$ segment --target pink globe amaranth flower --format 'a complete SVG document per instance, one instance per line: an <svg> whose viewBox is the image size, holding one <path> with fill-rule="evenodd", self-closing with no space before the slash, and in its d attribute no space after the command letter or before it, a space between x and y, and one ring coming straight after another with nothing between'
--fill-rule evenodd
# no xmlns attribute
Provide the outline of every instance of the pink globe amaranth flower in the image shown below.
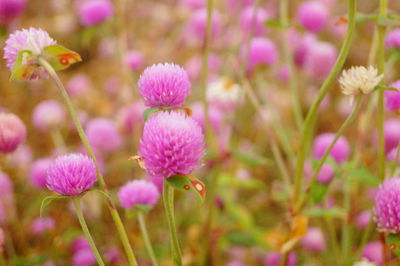
<svg viewBox="0 0 400 266"><path fill-rule="evenodd" d="M96 265L96 258L93 252L90 248L86 248L78 251L73 255L72 260L74 266L87 266Z"/></svg>
<svg viewBox="0 0 400 266"><path fill-rule="evenodd" d="M41 131L50 131L60 127L65 120L66 115L64 107L58 102L54 100L47 100L38 104L34 110L33 109L32 121L35 128Z"/></svg>
<svg viewBox="0 0 400 266"><path fill-rule="evenodd" d="M114 14L114 8L112 2L108 0L87 0L83 1L79 0L77 3L78 11L80 19L82 25L88 27L96 25L101 23L112 17Z"/></svg>
<svg viewBox="0 0 400 266"><path fill-rule="evenodd" d="M223 113L218 109L212 106L209 106L208 113L209 119L213 130L217 133L221 127L222 122L223 118ZM205 131L205 124L204 107L202 103L201 102L197 102L191 105L192 115L193 119L200 125L204 133Z"/></svg>
<svg viewBox="0 0 400 266"><path fill-rule="evenodd" d="M146 109L144 104L140 101L138 101L134 103L127 106L124 106L119 112L117 116L117 119L119 127L122 128L122 131L129 134L132 134L136 125L140 124L144 122L143 117L143 111Z"/></svg>
<svg viewBox="0 0 400 266"><path fill-rule="evenodd" d="M279 252L269 252L266 257L264 264L264 266L278 266L280 265L281 255ZM297 257L295 253L293 252L292 251L289 255L287 263L287 266L295 266L297 263Z"/></svg>
<svg viewBox="0 0 400 266"><path fill-rule="evenodd" d="M30 174L29 179L32 184L36 187L41 189L46 188L47 171L52 161L51 159L47 158L41 158L43 159L39 159L34 162L33 163L30 170Z"/></svg>
<svg viewBox="0 0 400 266"><path fill-rule="evenodd" d="M32 161L33 156L32 149L28 146L24 144L22 145L20 145L9 157L9 161L10 165L22 167L27 167Z"/></svg>
<svg viewBox="0 0 400 266"><path fill-rule="evenodd" d="M120 258L120 255L118 249L114 247L111 247L106 251L105 256L106 257L108 262L112 264L118 262Z"/></svg>
<svg viewBox="0 0 400 266"><path fill-rule="evenodd" d="M243 262L235 260L236 261L232 261L224 265L227 266L246 266Z"/></svg>
<svg viewBox="0 0 400 266"><path fill-rule="evenodd" d="M400 28L397 28L387 34L386 36L385 45L387 49L400 49Z"/></svg>
<svg viewBox="0 0 400 266"><path fill-rule="evenodd" d="M206 6L206 1L204 0L180 0L179 5L183 7L193 11L199 9L205 8Z"/></svg>
<svg viewBox="0 0 400 266"><path fill-rule="evenodd" d="M13 184L8 175L2 172L0 172L0 196L1 194L0 200L1 202L4 198L5 197L12 196L13 194Z"/></svg>
<svg viewBox="0 0 400 266"><path fill-rule="evenodd" d="M56 41L51 38L47 32L41 29L31 28L27 29L18 30L11 34L7 40L4 49L4 58L7 62L7 67L12 70L18 54L20 51L25 50L32 52L32 54L36 56L40 55L45 47L56 44ZM28 78L33 79L38 78L45 73L44 69L38 68L33 75Z"/></svg>
<svg viewBox="0 0 400 266"><path fill-rule="evenodd" d="M86 126L86 131L89 142L93 148L99 151L106 152L111 152L116 150L122 145L122 140L115 123L112 120L103 118L96 118L88 122Z"/></svg>
<svg viewBox="0 0 400 266"><path fill-rule="evenodd" d="M142 138L140 141L140 149L139 154L142 158L149 175L154 176L160 176L167 178L176 175L187 175L200 166L200 160L203 156L205 147L204 138L201 128L193 118L187 116L182 112L159 112L153 116L145 123Z"/></svg>
<svg viewBox="0 0 400 266"><path fill-rule="evenodd" d="M302 247L306 250L319 253L324 251L325 249L325 239L323 234L320 228L316 227L309 227L306 234L302 239L301 242Z"/></svg>
<svg viewBox="0 0 400 266"><path fill-rule="evenodd" d="M321 31L325 26L329 18L329 13L328 8L324 4L319 1L308 1L303 3L302 3L298 10L297 17L298 22L306 29L312 32L317 33Z"/></svg>
<svg viewBox="0 0 400 266"><path fill-rule="evenodd" d="M386 232L395 234L400 233L400 178L396 177L385 180L382 185L380 185L375 197L374 215L374 219L380 232Z"/></svg>
<svg viewBox="0 0 400 266"><path fill-rule="evenodd" d="M81 250L86 249L91 249L90 245L88 241L84 236L80 236L80 237L75 238L73 242L71 244L70 248L73 253L75 253Z"/></svg>
<svg viewBox="0 0 400 266"><path fill-rule="evenodd" d="M76 74L70 78L66 86L66 88L70 96L75 97L83 94L90 90L92 86L90 78L87 75L83 74Z"/></svg>
<svg viewBox="0 0 400 266"><path fill-rule="evenodd" d="M385 90L384 94L385 98L385 105L386 109L392 112L400 112L400 91ZM397 89L400 90L400 80L399 80L395 82L389 85L389 86Z"/></svg>
<svg viewBox="0 0 400 266"><path fill-rule="evenodd" d="M334 168L329 164L324 164L321 168L318 174L317 178L317 182L321 183L322 184L329 184L332 180L334 176Z"/></svg>
<svg viewBox="0 0 400 266"><path fill-rule="evenodd" d="M253 5L255 4L255 0L226 0L226 5L228 9L228 10L233 12L239 9L241 9L251 5Z"/></svg>
<svg viewBox="0 0 400 266"><path fill-rule="evenodd" d="M371 211L367 210L358 214L356 218L356 225L361 229L366 229L370 221L371 217Z"/></svg>
<svg viewBox="0 0 400 266"><path fill-rule="evenodd" d="M157 188L159 192L159 193L163 193L162 192L163 187L164 179L163 177L155 176L149 176L148 175L147 180L153 183Z"/></svg>
<svg viewBox="0 0 400 266"><path fill-rule="evenodd" d="M384 128L385 148L385 152L389 152L397 147L400 140L400 121L396 119L389 119L384 122Z"/></svg>
<svg viewBox="0 0 400 266"><path fill-rule="evenodd" d="M315 36L316 35L310 34L306 34L301 37L300 38L297 44L293 46L293 54L295 63L299 66L303 66L305 62L308 55L315 45L317 45L318 41Z"/></svg>
<svg viewBox="0 0 400 266"><path fill-rule="evenodd" d="M124 62L132 71L136 71L143 67L144 63L144 58L142 54L138 51L131 50L126 53L124 58Z"/></svg>
<svg viewBox="0 0 400 266"><path fill-rule="evenodd" d="M369 261L377 264L378 265L382 265L383 261L382 250L383 250L382 243L378 241L374 241L367 244L366 244L364 248L361 256L362 258L366 258Z"/></svg>
<svg viewBox="0 0 400 266"><path fill-rule="evenodd" d="M127 183L121 187L118 193L118 196L121 206L126 209L131 209L137 205L143 205L154 206L157 202L160 194L156 186L151 182L144 180L135 180Z"/></svg>
<svg viewBox="0 0 400 266"><path fill-rule="evenodd" d="M349 144L347 140L344 136L341 136L337 141L331 150L329 154L337 163L342 163L347 160L348 157L350 152L350 148ZM313 148L313 154L316 159L321 159L327 149L333 140L336 134L332 133L323 133L316 137L314 141Z"/></svg>
<svg viewBox="0 0 400 266"><path fill-rule="evenodd" d="M46 232L53 230L55 227L55 220L50 217L40 217L42 218L37 218L32 222L31 229L32 233L36 235L41 235Z"/></svg>
<svg viewBox="0 0 400 266"><path fill-rule="evenodd" d="M264 8L260 7L256 9L254 6L247 6L242 12L240 16L240 25L241 29L245 35L260 36L264 35L266 32L266 27L265 23L269 17L269 15Z"/></svg>
<svg viewBox="0 0 400 266"><path fill-rule="evenodd" d="M247 45L242 46L241 51L241 58L245 61L247 60L247 66L248 72L252 72L256 66L271 66L276 62L278 57L276 47L274 43L270 40L266 38L262 37L256 37L251 40L249 46Z"/></svg>
<svg viewBox="0 0 400 266"><path fill-rule="evenodd" d="M192 57L185 63L185 68L191 80L195 80L199 78L201 73L202 60L200 56L197 55ZM209 56L208 62L208 66L210 77L210 78L216 75L222 64L220 57L218 55L211 53Z"/></svg>
<svg viewBox="0 0 400 266"><path fill-rule="evenodd" d="M26 139L26 129L24 124L16 115L9 113L0 113L0 153L10 153L16 150L19 145Z"/></svg>
<svg viewBox="0 0 400 266"><path fill-rule="evenodd" d="M186 37L192 38L196 41L202 43L205 37L207 21L207 11L205 8L194 11L189 22L186 27ZM215 11L213 11L211 19L211 40L215 39L221 33L222 27L221 17L219 13Z"/></svg>
<svg viewBox="0 0 400 266"><path fill-rule="evenodd" d="M24 10L26 6L26 0L0 0L0 23L4 25L8 25L15 19L21 15Z"/></svg>
<svg viewBox="0 0 400 266"><path fill-rule="evenodd" d="M50 165L47 174L47 185L48 189L60 194L68 196L77 196L91 189L97 180L95 164L92 159L82 154L73 153L57 157Z"/></svg>
<svg viewBox="0 0 400 266"><path fill-rule="evenodd" d="M191 84L187 72L181 67L175 64L169 63L163 63L150 66L144 70L139 79L138 84L141 96L144 98L146 105L150 107L167 106L176 108L181 106L184 104L187 97L191 91Z"/></svg>
<svg viewBox="0 0 400 266"><path fill-rule="evenodd" d="M4 232L2 228L0 228L0 252L3 252L3 250L5 242L5 237Z"/></svg>
<svg viewBox="0 0 400 266"><path fill-rule="evenodd" d="M337 50L332 44L323 42L316 42L313 46L308 52L304 63L304 67L307 74L314 78L321 80L325 78L330 72L336 61L337 57Z"/></svg>

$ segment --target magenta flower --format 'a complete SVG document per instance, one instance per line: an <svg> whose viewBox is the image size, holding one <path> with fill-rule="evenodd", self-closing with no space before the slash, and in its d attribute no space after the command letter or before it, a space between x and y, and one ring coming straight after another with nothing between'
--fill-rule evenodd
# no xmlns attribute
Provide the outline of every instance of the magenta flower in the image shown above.
<svg viewBox="0 0 400 266"><path fill-rule="evenodd" d="M127 183L121 187L118 193L118 196L121 206L126 209L132 209L136 205L142 205L153 206L156 204L160 194L156 186L151 182L144 180L135 180Z"/></svg>
<svg viewBox="0 0 400 266"><path fill-rule="evenodd" d="M191 84L187 72L181 67L175 64L169 63L163 63L150 66L144 70L139 79L138 84L141 96L144 98L146 105L150 107L167 106L176 108L181 106L185 103L186 97L191 93Z"/></svg>
<svg viewBox="0 0 400 266"><path fill-rule="evenodd" d="M279 266L280 264L281 256L280 252L269 252L266 257L264 264L266 266ZM297 255L293 252L292 251L289 255L287 263L287 266L295 266L297 263Z"/></svg>
<svg viewBox="0 0 400 266"><path fill-rule="evenodd" d="M90 78L87 75L83 74L76 74L70 78L66 86L67 92L68 90L69 95L73 97L76 96L83 94L89 90L92 86Z"/></svg>
<svg viewBox="0 0 400 266"><path fill-rule="evenodd" d="M108 0L86 0L84 1L78 1L77 6L78 4L78 11L81 23L83 25L87 27L93 26L101 23L110 18L114 15L114 8L112 2Z"/></svg>
<svg viewBox="0 0 400 266"><path fill-rule="evenodd" d="M204 7L204 9L199 9L193 12L191 19L188 23L186 29L187 36L192 38L198 42L202 42L205 37L207 21L207 11ZM222 29L221 17L218 12L214 11L211 17L211 39L215 39L220 33Z"/></svg>
<svg viewBox="0 0 400 266"><path fill-rule="evenodd" d="M371 217L371 211L367 210L358 214L356 218L356 225L361 229L366 229L370 221Z"/></svg>
<svg viewBox="0 0 400 266"><path fill-rule="evenodd" d="M21 120L15 115L10 113L0 113L0 153L10 153L16 150L19 145L25 140L26 136L26 130L25 126Z"/></svg>
<svg viewBox="0 0 400 266"><path fill-rule="evenodd" d="M329 12L327 7L320 1L309 1L302 3L298 10L297 19L302 26L306 29L312 32L317 33L321 31L327 23L329 16Z"/></svg>
<svg viewBox="0 0 400 266"><path fill-rule="evenodd" d="M0 228L0 252L3 252L4 245L5 243L5 239L4 232L2 228Z"/></svg>
<svg viewBox="0 0 400 266"><path fill-rule="evenodd" d="M273 64L277 61L278 56L276 48L274 43L270 40L266 38L262 37L255 37L250 42L250 46L244 45L241 49L241 56L243 60L248 59L247 68L248 72L252 72L256 66L269 66Z"/></svg>
<svg viewBox="0 0 400 266"><path fill-rule="evenodd" d="M400 91L385 90L384 94L385 98L385 103L386 109L392 112L399 112L400 110ZM391 84L390 83L390 87L396 88L396 89L400 90L400 80L399 80L395 82Z"/></svg>
<svg viewBox="0 0 400 266"><path fill-rule="evenodd" d="M39 159L34 162L33 163L30 170L30 174L29 179L32 184L36 187L41 189L46 188L47 180L46 182L47 176L47 171L52 161L51 159L47 158L41 158L43 159Z"/></svg>
<svg viewBox="0 0 400 266"><path fill-rule="evenodd" d="M159 112L148 120L145 124L142 138L140 142L140 148L139 155L141 156L149 174L153 176L161 176L167 178L176 175L187 175L200 166L200 160L204 154L204 136L200 126L191 118L180 112Z"/></svg>
<svg viewBox="0 0 400 266"><path fill-rule="evenodd" d="M0 23L4 25L8 25L15 19L22 14L26 6L26 0L0 0Z"/></svg>
<svg viewBox="0 0 400 266"><path fill-rule="evenodd" d="M400 178L395 177L386 180L380 185L375 197L374 217L374 221L377 223L378 231L391 233L395 234L400 233Z"/></svg>
<svg viewBox="0 0 400 266"><path fill-rule="evenodd" d="M321 168L319 172L317 177L317 181L322 184L329 184L332 180L334 176L334 168L329 164L324 164Z"/></svg>
<svg viewBox="0 0 400 266"><path fill-rule="evenodd" d="M143 67L144 62L144 58L143 55L139 51L131 50L132 51L128 51L125 55L124 61L127 66L133 71L136 71Z"/></svg>
<svg viewBox="0 0 400 266"><path fill-rule="evenodd" d="M95 150L106 152L110 152L114 151L120 147L122 143L122 140L115 123L111 120L103 118L99 118L91 120L87 123L86 127L86 131L89 142Z"/></svg>
<svg viewBox="0 0 400 266"><path fill-rule="evenodd" d="M190 10L194 10L201 9L206 7L206 1L204 0L180 0L179 5Z"/></svg>
<svg viewBox="0 0 400 266"><path fill-rule="evenodd" d="M370 262L376 263L376 265L382 265L383 262L383 258L382 253L383 255L382 249L383 251L382 243L379 241L374 241L367 244L366 244L364 248L361 256L366 259Z"/></svg>
<svg viewBox="0 0 400 266"><path fill-rule="evenodd" d="M2 172L0 172L0 195L2 195L2 198L1 196L0 201L4 200L5 198L13 195L13 184L8 175Z"/></svg>
<svg viewBox="0 0 400 266"><path fill-rule="evenodd" d="M392 118L394 119L389 119L384 122L384 130L385 146L385 150L387 153L391 151L397 147L400 140L400 121L397 119Z"/></svg>
<svg viewBox="0 0 400 266"><path fill-rule="evenodd" d="M337 163L341 163L345 161L348 157L350 152L350 147L348 142L344 136L340 137L331 150L329 154ZM315 158L320 159L321 159L323 155L333 140L336 134L332 133L323 133L316 137L314 141L313 148L313 154Z"/></svg>
<svg viewBox="0 0 400 266"><path fill-rule="evenodd" d="M117 116L118 124L118 126L123 129L121 130L125 133L132 134L134 130L135 127L139 124L143 123L143 112L145 109L145 105L140 101L138 101L134 103L127 106L122 107Z"/></svg>
<svg viewBox="0 0 400 266"><path fill-rule="evenodd" d="M97 180L96 173L96 168L92 159L82 154L70 154L57 157L49 166L47 177L47 188L60 194L70 196L77 196L89 190Z"/></svg>
<svg viewBox="0 0 400 266"><path fill-rule="evenodd" d="M242 31L247 35L259 36L264 35L266 31L266 27L265 23L269 17L269 15L266 11L266 10L259 6L256 10L254 6L249 6L244 9L243 10L240 16L240 26Z"/></svg>
<svg viewBox="0 0 400 266"><path fill-rule="evenodd" d="M301 241L302 247L306 250L319 253L324 251L325 249L325 239L323 233L320 228L316 227L311 227L307 229L307 234L303 237Z"/></svg>
<svg viewBox="0 0 400 266"><path fill-rule="evenodd" d="M58 102L54 100L47 100L42 102L37 105L33 112L32 119L33 124L36 129L43 131L49 131L60 127L65 120L65 116L66 116L64 107Z"/></svg>
<svg viewBox="0 0 400 266"><path fill-rule="evenodd" d="M96 258L93 252L90 248L86 248L78 251L73 255L72 260L74 266L87 266L96 265Z"/></svg>
<svg viewBox="0 0 400 266"><path fill-rule="evenodd" d="M117 262L120 258L120 255L118 249L114 247L109 248L106 252L105 255L106 259L107 257L108 262L112 264Z"/></svg>
<svg viewBox="0 0 400 266"><path fill-rule="evenodd" d="M201 73L202 58L198 55L191 57L185 64L185 68L191 80L195 80L199 78ZM218 70L219 70L222 64L220 57L216 54L210 53L209 55L208 62L208 66L210 77L211 78L218 74Z"/></svg>
<svg viewBox="0 0 400 266"><path fill-rule="evenodd" d="M70 247L71 251L75 253L79 251L80 250L87 249L91 249L90 245L88 241L85 236L82 236L75 238L73 242L72 242Z"/></svg>
<svg viewBox="0 0 400 266"><path fill-rule="evenodd" d="M46 232L53 230L55 227L55 220L50 217L40 217L42 218L37 218L32 222L31 229L32 233L36 235L41 235Z"/></svg>
<svg viewBox="0 0 400 266"><path fill-rule="evenodd" d="M337 57L337 50L332 44L324 42L315 42L311 48L308 52L305 58L304 67L307 74L315 78L320 80L325 78L330 72L336 61Z"/></svg>
<svg viewBox="0 0 400 266"><path fill-rule="evenodd" d="M400 49L400 28L398 28L390 32L386 35L386 39L385 42L386 48L391 49Z"/></svg>
<svg viewBox="0 0 400 266"><path fill-rule="evenodd" d="M223 113L218 109L213 106L209 106L208 113L210 123L214 132L218 132L221 127L223 118ZM191 105L192 115L193 119L200 125L203 131L204 133L205 131L205 121L204 110L204 106L201 102L197 102Z"/></svg>

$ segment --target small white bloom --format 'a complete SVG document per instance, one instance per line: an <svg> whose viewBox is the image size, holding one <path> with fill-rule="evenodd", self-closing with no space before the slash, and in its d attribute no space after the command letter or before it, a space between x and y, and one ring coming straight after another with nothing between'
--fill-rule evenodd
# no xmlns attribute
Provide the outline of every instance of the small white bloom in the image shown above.
<svg viewBox="0 0 400 266"><path fill-rule="evenodd" d="M342 75L339 80L343 94L351 96L355 96L361 93L366 94L370 93L381 81L383 79L383 75L378 75L378 71L375 67L371 66L367 68L360 66L355 67L351 67L350 69L343 71Z"/></svg>
<svg viewBox="0 0 400 266"><path fill-rule="evenodd" d="M353 266L376 266L376 264L365 259L362 260L354 263Z"/></svg>
<svg viewBox="0 0 400 266"><path fill-rule="evenodd" d="M243 90L239 85L232 82L228 79L224 77L220 78L220 79L209 84L207 88L207 100L212 103L214 103L219 107L223 109L231 109L235 107L243 97Z"/></svg>

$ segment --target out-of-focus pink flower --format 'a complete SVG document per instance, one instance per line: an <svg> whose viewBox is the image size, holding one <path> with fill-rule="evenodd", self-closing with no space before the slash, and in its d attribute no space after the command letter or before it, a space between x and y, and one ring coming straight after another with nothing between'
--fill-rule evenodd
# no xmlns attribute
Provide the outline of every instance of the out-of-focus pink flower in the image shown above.
<svg viewBox="0 0 400 266"><path fill-rule="evenodd" d="M26 6L26 0L1 0L0 3L0 23L4 25L8 25L22 14Z"/></svg>
<svg viewBox="0 0 400 266"><path fill-rule="evenodd" d="M281 255L279 252L269 252L266 257L264 264L264 266L278 266L280 265ZM297 263L297 257L295 253L293 252L292 251L289 255L287 263L287 266L295 266Z"/></svg>
<svg viewBox="0 0 400 266"><path fill-rule="evenodd" d="M143 111L146 109L144 104L140 101L138 101L134 103L127 106L124 106L119 112L117 116L118 125L121 127L123 132L130 134L132 134L135 126L140 124L144 122L143 119Z"/></svg>
<svg viewBox="0 0 400 266"><path fill-rule="evenodd" d="M371 219L371 211L367 210L358 214L356 218L356 225L361 229L365 229L368 225Z"/></svg>
<svg viewBox="0 0 400 266"><path fill-rule="evenodd" d="M9 113L0 113L0 153L10 153L16 150L19 145L25 140L26 136L26 129L24 123L20 119L20 118L13 114Z"/></svg>
<svg viewBox="0 0 400 266"><path fill-rule="evenodd" d="M386 109L392 112L400 112L400 91L395 91L387 90L384 92L385 100L385 105ZM399 80L395 82L389 85L389 86L397 89L400 90L400 80Z"/></svg>
<svg viewBox="0 0 400 266"><path fill-rule="evenodd" d="M39 103L33 111L32 120L33 124L35 128L41 131L50 131L59 128L65 120L66 113L64 107L58 102L54 100L46 100Z"/></svg>
<svg viewBox="0 0 400 266"><path fill-rule="evenodd" d="M110 18L114 15L114 8L112 2L108 0L85 0L83 1L79 0L77 3L78 12L80 19L82 25L88 27L96 25L101 23Z"/></svg>
<svg viewBox="0 0 400 266"><path fill-rule="evenodd" d="M205 37L207 20L207 9L200 9L193 12L193 13L186 27L186 32L185 30L186 37L194 39L197 43L202 43ZM222 29L221 18L218 12L214 11L211 18L211 39L216 39Z"/></svg>
<svg viewBox="0 0 400 266"><path fill-rule="evenodd" d="M400 28L397 28L387 34L385 44L387 49L400 49Z"/></svg>
<svg viewBox="0 0 400 266"><path fill-rule="evenodd" d="M250 40L250 45L246 45L242 46L241 51L241 58L245 64L247 57L247 68L248 72L252 72L256 66L270 66L274 64L277 60L278 56L275 44L270 40L266 38L262 37L257 37Z"/></svg>
<svg viewBox="0 0 400 266"><path fill-rule="evenodd" d="M297 17L298 22L306 29L312 32L318 33L324 28L328 20L329 16L329 12L326 6L320 1L308 1L301 4L298 10Z"/></svg>
<svg viewBox="0 0 400 266"><path fill-rule="evenodd" d="M193 11L198 9L202 9L206 7L206 0L180 0L179 4L183 7Z"/></svg>
<svg viewBox="0 0 400 266"><path fill-rule="evenodd" d="M389 152L397 147L400 140L400 121L396 119L389 119L384 122L384 128L385 148L385 152Z"/></svg>
<svg viewBox="0 0 400 266"><path fill-rule="evenodd" d="M111 247L106 251L105 256L106 257L108 262L112 264L118 262L120 258L120 255L118 249L114 247Z"/></svg>
<svg viewBox="0 0 400 266"><path fill-rule="evenodd" d="M323 233L320 228L316 227L311 227L307 229L307 234L302 238L301 243L303 248L309 251L313 252L317 252L319 253L324 251L325 249L325 239Z"/></svg>
<svg viewBox="0 0 400 266"><path fill-rule="evenodd" d="M86 126L86 132L89 142L92 146L95 149L102 152L111 152L116 150L120 147L122 143L122 139L117 129L116 124L112 120L104 118L97 118L89 121Z"/></svg>
<svg viewBox="0 0 400 266"><path fill-rule="evenodd" d="M74 240L71 244L71 251L75 253L79 251L80 250L86 249L90 249L90 245L88 241L84 236L80 236L75 239Z"/></svg>
<svg viewBox="0 0 400 266"><path fill-rule="evenodd" d="M141 205L154 206L157 202L160 195L158 190L156 186L151 182L144 180L134 180L127 183L120 188L118 192L118 196L121 206L126 209L131 209L137 205Z"/></svg>
<svg viewBox="0 0 400 266"><path fill-rule="evenodd" d="M200 56L197 55L192 57L186 62L185 67L191 80L195 80L199 78L201 73L202 60ZM208 66L210 78L211 78L217 75L217 73L221 66L221 60L218 55L212 53L209 55L208 62Z"/></svg>
<svg viewBox="0 0 400 266"><path fill-rule="evenodd" d="M50 217L40 217L42 218L37 218L32 222L31 229L33 234L37 235L41 235L46 232L53 230L55 227L55 220Z"/></svg>
<svg viewBox="0 0 400 266"><path fill-rule="evenodd" d="M348 157L350 152L350 147L348 142L344 136L341 136L337 141L331 150L329 154L337 163L341 163L347 160ZM327 149L332 142L336 134L332 133L323 133L316 137L316 138L313 145L313 154L315 158L320 159L321 159Z"/></svg>
<svg viewBox="0 0 400 266"><path fill-rule="evenodd" d="M95 265L96 263L96 258L93 252L90 248L86 248L78 251L73 255L72 259L74 266L88 266Z"/></svg>
<svg viewBox="0 0 400 266"><path fill-rule="evenodd" d="M365 246L362 253L362 258L366 258L369 261L377 264L378 265L382 265L383 262L382 251L383 248L381 242L377 241L373 241L365 245Z"/></svg>
<svg viewBox="0 0 400 266"><path fill-rule="evenodd" d="M213 106L209 106L208 113L211 125L214 131L215 132L219 132L221 125L223 117L223 113L219 110ZM191 105L192 115L193 119L196 120L203 130L204 133L205 131L205 125L204 108L203 104L201 102L197 102Z"/></svg>
<svg viewBox="0 0 400 266"><path fill-rule="evenodd" d="M77 96L81 95L87 92L92 86L90 78L87 75L83 74L76 74L70 78L67 84L66 88L70 96L74 97Z"/></svg>
<svg viewBox="0 0 400 266"><path fill-rule="evenodd" d="M315 42L311 48L308 52L304 63L304 67L307 74L314 78L321 80L325 78L330 72L336 61L337 57L337 50L332 44L324 42Z"/></svg>
<svg viewBox="0 0 400 266"><path fill-rule="evenodd" d="M253 6L249 6L244 9L243 10L240 16L240 25L241 29L245 35L257 36L261 36L265 34L266 30L266 26L265 23L269 17L269 15L265 9L261 7L258 7L257 9Z"/></svg>
<svg viewBox="0 0 400 266"><path fill-rule="evenodd" d="M125 64L133 71L137 71L144 66L144 59L143 55L139 51L131 50L126 53L124 59Z"/></svg>
<svg viewBox="0 0 400 266"><path fill-rule="evenodd" d="M36 187L41 189L46 188L47 171L49 167L52 160L48 158L41 158L43 159L39 159L34 162L33 163L30 170L30 174L29 179L32 184Z"/></svg>

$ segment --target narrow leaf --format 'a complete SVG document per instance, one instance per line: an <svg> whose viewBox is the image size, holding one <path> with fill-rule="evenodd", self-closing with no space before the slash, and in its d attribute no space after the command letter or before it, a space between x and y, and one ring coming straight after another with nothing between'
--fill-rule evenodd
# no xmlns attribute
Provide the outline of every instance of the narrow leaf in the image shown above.
<svg viewBox="0 0 400 266"><path fill-rule="evenodd" d="M238 150L232 150L231 153L233 156L243 162L252 166L255 166L266 165L270 163L270 162L271 161L266 158L256 154L245 153Z"/></svg>
<svg viewBox="0 0 400 266"><path fill-rule="evenodd" d="M386 242L388 245L390 249L396 256L400 256L400 234L388 234L386 238Z"/></svg>
<svg viewBox="0 0 400 266"><path fill-rule="evenodd" d="M311 192L310 190L311 196L312 198L315 203L320 203L324 198L328 189L328 184L322 184L318 182L314 182L312 186L311 187Z"/></svg>
<svg viewBox="0 0 400 266"><path fill-rule="evenodd" d="M34 67L27 64L27 62L32 54L32 52L28 50L21 50L18 54L14 64L13 67L10 79L12 80L25 79L27 78L33 73Z"/></svg>
<svg viewBox="0 0 400 266"><path fill-rule="evenodd" d="M167 178L166 180L171 186L181 191L188 192L195 194L197 199L202 203L203 203L206 195L206 188L203 182L192 176L185 176L178 175Z"/></svg>
<svg viewBox="0 0 400 266"><path fill-rule="evenodd" d="M56 71L65 69L69 67L71 65L78 62L82 61L81 56L77 53L62 46L58 45L51 45L44 48L44 51L46 59L49 63Z"/></svg>
<svg viewBox="0 0 400 266"><path fill-rule="evenodd" d="M69 198L69 196L60 195L56 195L54 196L49 196L43 199L42 203L41 204L40 211L40 215L41 217L44 210L53 200L60 199Z"/></svg>
<svg viewBox="0 0 400 266"><path fill-rule="evenodd" d="M145 110L144 109L142 116L143 114L143 120L146 122L152 113L157 112L159 109L159 107L151 107L153 108L149 108Z"/></svg>

